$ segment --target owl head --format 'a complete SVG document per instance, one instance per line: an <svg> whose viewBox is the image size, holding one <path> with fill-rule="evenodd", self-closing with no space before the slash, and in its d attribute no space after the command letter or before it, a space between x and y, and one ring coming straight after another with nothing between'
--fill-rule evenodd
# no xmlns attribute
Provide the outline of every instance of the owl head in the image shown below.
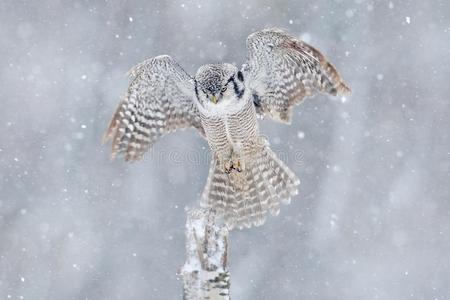
<svg viewBox="0 0 450 300"><path fill-rule="evenodd" d="M195 90L197 98L202 105L216 105L223 104L227 102L239 100L242 96L244 91L244 80L242 72L237 69L237 67L231 64L223 63L225 64L209 64L201 66L198 70L195 76Z"/></svg>

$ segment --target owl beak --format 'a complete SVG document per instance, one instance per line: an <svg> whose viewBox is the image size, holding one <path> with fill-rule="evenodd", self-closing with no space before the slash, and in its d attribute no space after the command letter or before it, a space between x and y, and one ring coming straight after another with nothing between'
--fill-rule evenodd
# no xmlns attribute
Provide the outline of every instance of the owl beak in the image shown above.
<svg viewBox="0 0 450 300"><path fill-rule="evenodd" d="M218 100L217 96L213 95L211 97L211 101L215 104L217 104L217 100Z"/></svg>

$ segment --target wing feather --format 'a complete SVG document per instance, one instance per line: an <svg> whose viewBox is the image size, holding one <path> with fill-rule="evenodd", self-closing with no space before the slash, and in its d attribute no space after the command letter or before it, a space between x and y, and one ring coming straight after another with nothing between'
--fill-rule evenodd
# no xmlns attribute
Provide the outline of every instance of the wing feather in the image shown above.
<svg viewBox="0 0 450 300"><path fill-rule="evenodd" d="M204 132L200 119L199 113L193 99L194 86L191 77L169 56L164 55L149 59L137 65L128 72L131 81L126 95L119 105L104 136L104 142L112 138L112 158L122 154L127 161L133 161L141 159L143 155L158 138L179 128L193 127L198 129L203 136Z"/></svg>
<svg viewBox="0 0 450 300"><path fill-rule="evenodd" d="M327 93L333 95L344 95L350 93L350 90L341 77L334 66L316 49L308 44L277 29L268 29L252 33L247 39L248 60L243 69L248 79L248 85L254 94L254 98L258 99L257 112L261 115L268 116L276 120L289 123L291 121L292 107L302 101L305 97L313 95L318 92Z"/></svg>

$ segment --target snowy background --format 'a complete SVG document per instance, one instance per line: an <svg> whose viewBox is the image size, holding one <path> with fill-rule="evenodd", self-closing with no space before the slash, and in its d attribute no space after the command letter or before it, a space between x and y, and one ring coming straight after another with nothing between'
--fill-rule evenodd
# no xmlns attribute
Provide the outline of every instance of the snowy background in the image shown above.
<svg viewBox="0 0 450 300"><path fill-rule="evenodd" d="M336 66L354 93L345 100L318 96L297 107L292 127L264 120L261 131L269 136L273 147L302 179L301 191L289 207L283 207L280 215L259 228L233 232L231 238L232 295L234 299L450 299L450 1L366 1L362 0L310 1L147 1L23 1L1 0L0 9L0 299L181 299L181 284L175 273L184 262L184 239L185 207L195 207L205 182L209 163L207 144L192 129L163 138L144 161L129 165L120 160L109 161L110 145L100 145L101 137L128 83L124 72L147 57L170 53L192 75L201 64L224 61L242 64L245 57L245 38L253 31L270 26L282 27L321 49Z"/></svg>

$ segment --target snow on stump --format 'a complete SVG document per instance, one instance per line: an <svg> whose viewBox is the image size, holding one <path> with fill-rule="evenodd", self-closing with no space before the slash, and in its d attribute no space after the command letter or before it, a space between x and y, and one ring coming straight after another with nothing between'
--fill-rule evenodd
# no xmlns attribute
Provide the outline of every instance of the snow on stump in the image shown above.
<svg viewBox="0 0 450 300"><path fill-rule="evenodd" d="M230 276L227 267L228 230L225 225L218 225L216 215L213 210L201 209L196 209L188 212L186 227L186 247L187 255L185 264L181 271L184 284L183 300L226 300L230 299L229 295L230 283Z"/></svg>

